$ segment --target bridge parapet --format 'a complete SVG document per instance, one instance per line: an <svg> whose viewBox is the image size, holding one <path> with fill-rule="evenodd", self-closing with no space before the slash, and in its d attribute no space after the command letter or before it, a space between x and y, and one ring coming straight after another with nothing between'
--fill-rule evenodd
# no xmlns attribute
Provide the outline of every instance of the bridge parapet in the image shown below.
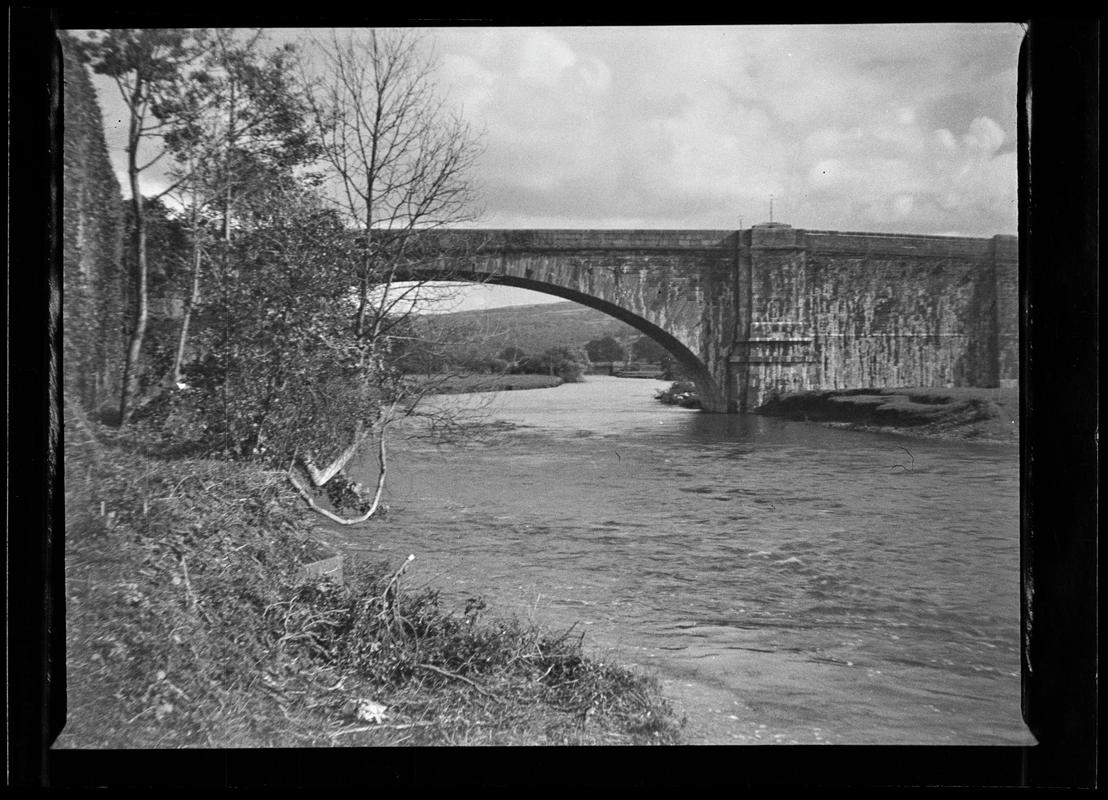
<svg viewBox="0 0 1108 800"><path fill-rule="evenodd" d="M442 244L465 245L487 253L533 251L581 251L604 250L629 251L661 251L717 250L730 246L737 232L724 230L607 230L531 229L525 230L495 229L442 230L433 234Z"/></svg>
<svg viewBox="0 0 1108 800"><path fill-rule="evenodd" d="M876 257L961 258L985 258L991 254L997 237L991 239L935 236L821 231L806 231L806 245L809 249L827 253L850 254L859 254Z"/></svg>

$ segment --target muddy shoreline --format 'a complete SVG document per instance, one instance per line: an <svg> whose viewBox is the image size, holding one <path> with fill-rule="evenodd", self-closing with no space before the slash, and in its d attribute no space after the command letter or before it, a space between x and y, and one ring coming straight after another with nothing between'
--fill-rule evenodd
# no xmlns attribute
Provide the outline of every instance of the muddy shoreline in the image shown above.
<svg viewBox="0 0 1108 800"><path fill-rule="evenodd" d="M758 414L848 429L890 433L931 438L1014 444L1019 441L1019 389L1014 387L987 388L965 387L906 387L902 388L820 390L793 393L770 401L756 409Z"/></svg>

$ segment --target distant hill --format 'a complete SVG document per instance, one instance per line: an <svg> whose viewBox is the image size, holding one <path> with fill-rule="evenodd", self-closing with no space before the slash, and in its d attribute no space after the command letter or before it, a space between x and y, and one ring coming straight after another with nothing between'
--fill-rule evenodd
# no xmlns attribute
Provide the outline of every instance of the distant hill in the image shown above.
<svg viewBox="0 0 1108 800"><path fill-rule="evenodd" d="M421 324L440 331L448 331L459 352L492 358L509 345L517 347L529 355L538 354L552 347L582 347L593 339L611 336L626 345L641 335L636 329L602 312L568 301L556 303L506 307L431 315L422 318Z"/></svg>

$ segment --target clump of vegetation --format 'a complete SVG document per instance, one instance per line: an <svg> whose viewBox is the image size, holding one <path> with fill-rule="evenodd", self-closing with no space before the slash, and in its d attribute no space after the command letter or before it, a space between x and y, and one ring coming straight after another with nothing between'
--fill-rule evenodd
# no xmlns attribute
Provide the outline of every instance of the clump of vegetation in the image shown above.
<svg viewBox="0 0 1108 800"><path fill-rule="evenodd" d="M585 344L585 351L592 362L621 362L627 360L627 349L611 335L591 340Z"/></svg>
<svg viewBox="0 0 1108 800"><path fill-rule="evenodd" d="M681 382L687 382L687 376L681 366L670 352L665 349L661 344L648 336L642 335L631 343L630 352L633 359L638 362L655 363L659 365L664 379ZM697 405L689 407L700 407Z"/></svg>
<svg viewBox="0 0 1108 800"><path fill-rule="evenodd" d="M537 356L525 356L516 361L510 370L512 374L544 374L560 378L567 383L581 382L590 363L588 355L582 349L563 347L552 348Z"/></svg>
<svg viewBox="0 0 1108 800"><path fill-rule="evenodd" d="M308 576L302 566L327 554L283 475L210 460L160 460L102 442L104 432L70 411L66 424L72 452L66 461L68 722L58 747L243 747L408 744L633 744L677 742L679 729L653 680L585 656L580 635L551 633L514 621L482 621L483 602L475 597L464 610L445 609L435 591L404 592L403 569L367 561L349 560L343 584Z"/></svg>
<svg viewBox="0 0 1108 800"><path fill-rule="evenodd" d="M701 408L701 402L695 384L690 381L678 381L673 383L666 389L657 391L654 398L667 404L696 409Z"/></svg>

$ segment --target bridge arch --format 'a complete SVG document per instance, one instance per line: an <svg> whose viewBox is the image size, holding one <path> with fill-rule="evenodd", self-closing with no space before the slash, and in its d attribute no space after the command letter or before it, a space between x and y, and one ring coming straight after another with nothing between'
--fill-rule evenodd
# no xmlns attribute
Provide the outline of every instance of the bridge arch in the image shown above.
<svg viewBox="0 0 1108 800"><path fill-rule="evenodd" d="M565 299L602 312L636 329L663 347L677 362L686 376L695 383L700 397L716 397L720 392L720 388L704 363L692 350L666 330L630 310L598 297L569 287L530 278L500 273L469 271L463 275L453 272L439 277L431 270L422 270L404 277L428 281L440 280L455 283L469 282L485 285L498 285L524 289Z"/></svg>
<svg viewBox="0 0 1108 800"><path fill-rule="evenodd" d="M734 275L737 240L733 231L511 230L477 229L450 229L423 233L406 250L411 257L402 279L485 283L523 288L572 301L600 311L635 328L665 348L697 386L703 410L718 412L733 410L728 360L735 322Z"/></svg>

